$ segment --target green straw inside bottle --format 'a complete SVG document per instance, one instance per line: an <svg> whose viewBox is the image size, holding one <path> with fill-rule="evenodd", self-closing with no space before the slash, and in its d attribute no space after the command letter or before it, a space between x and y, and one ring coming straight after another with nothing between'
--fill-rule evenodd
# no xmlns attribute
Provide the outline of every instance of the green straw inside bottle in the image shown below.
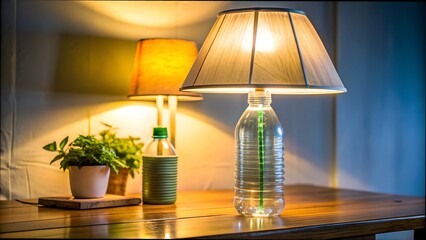
<svg viewBox="0 0 426 240"><path fill-rule="evenodd" d="M258 115L258 147L259 167L259 171L260 191L259 195L260 201L259 206L261 211L265 207L263 206L264 178L264 121L263 110L263 106L261 103L259 108Z"/></svg>

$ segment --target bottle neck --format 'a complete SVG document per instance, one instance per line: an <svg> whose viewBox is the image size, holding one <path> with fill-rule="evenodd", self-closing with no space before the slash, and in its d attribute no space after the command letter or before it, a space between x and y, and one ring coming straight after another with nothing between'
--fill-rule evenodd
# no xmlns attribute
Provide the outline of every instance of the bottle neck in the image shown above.
<svg viewBox="0 0 426 240"><path fill-rule="evenodd" d="M161 137L153 137L154 140L159 141L163 140L167 140L167 138Z"/></svg>
<svg viewBox="0 0 426 240"><path fill-rule="evenodd" d="M254 91L250 91L248 94L248 103L251 105L266 105L266 106L270 105L272 101L271 98L271 93L267 91L260 90L256 90Z"/></svg>

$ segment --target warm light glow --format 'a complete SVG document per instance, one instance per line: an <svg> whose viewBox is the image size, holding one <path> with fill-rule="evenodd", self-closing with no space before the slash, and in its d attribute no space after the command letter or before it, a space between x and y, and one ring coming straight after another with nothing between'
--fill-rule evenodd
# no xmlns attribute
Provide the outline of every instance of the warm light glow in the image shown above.
<svg viewBox="0 0 426 240"><path fill-rule="evenodd" d="M178 26L185 26L205 21L223 7L227 3L216 1L211 1L207 2L201 1L128 1L75 1L78 3L96 12L103 14L107 17L121 21L129 25L132 24L155 28L174 28ZM196 8L196 12L192 10Z"/></svg>
<svg viewBox="0 0 426 240"><path fill-rule="evenodd" d="M162 142L162 147L163 145L164 149L168 150L169 149L169 145L165 142Z"/></svg>
<svg viewBox="0 0 426 240"><path fill-rule="evenodd" d="M249 224L250 230L258 230L263 229L264 222L264 218L261 217L261 215L259 215L260 217L249 218Z"/></svg>
<svg viewBox="0 0 426 240"><path fill-rule="evenodd" d="M267 52L271 52L275 50L275 47L273 38L271 32L267 30L259 29L256 35L256 40L255 49L256 51ZM251 31L246 31L243 38L242 46L245 51L252 51L253 39L253 32Z"/></svg>
<svg viewBox="0 0 426 240"><path fill-rule="evenodd" d="M128 94L130 99L151 100L155 100L156 96L184 96L187 98L179 98L179 100L185 100L191 97L197 98L192 100L202 100L201 95L193 93L180 92L179 89L181 85L188 73L197 55L198 51L195 43L191 41L176 39L144 39L139 41L137 46L131 80Z"/></svg>
<svg viewBox="0 0 426 240"><path fill-rule="evenodd" d="M159 95L136 95L134 96L129 96L129 99L132 100L152 101L156 101ZM176 96L178 101L198 101L203 99L204 98L200 95L201 96ZM166 95L162 95L162 96L166 102L168 99Z"/></svg>
<svg viewBox="0 0 426 240"><path fill-rule="evenodd" d="M265 88L265 91L269 91L272 94L278 94L301 95L305 95L326 94L335 94L342 93L345 91L337 88L335 89L317 88L311 87L313 88L304 88L291 87L287 88ZM232 88L219 88L215 87L213 88L199 88L187 89L184 91L192 91L200 93L247 93L256 89L254 88L236 88L238 87Z"/></svg>

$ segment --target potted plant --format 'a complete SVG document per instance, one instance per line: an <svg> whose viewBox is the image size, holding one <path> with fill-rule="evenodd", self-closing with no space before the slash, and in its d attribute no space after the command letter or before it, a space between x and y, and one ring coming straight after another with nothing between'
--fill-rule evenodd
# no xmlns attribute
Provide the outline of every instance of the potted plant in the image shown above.
<svg viewBox="0 0 426 240"><path fill-rule="evenodd" d="M126 168L121 168L117 175L113 174L110 175L109 183L108 184L107 193L114 194L125 195L128 176L129 174L133 179L136 173L140 173L141 169L143 149L144 143L140 141L139 142L140 138L131 136L125 137L121 137L117 136L117 130L119 129L109 124L101 122L107 129L101 131L99 134L101 138L100 140L114 150L115 154L116 154L119 161L126 165Z"/></svg>
<svg viewBox="0 0 426 240"><path fill-rule="evenodd" d="M119 161L114 151L108 145L91 135L86 136L80 135L66 147L68 140L68 136L63 139L58 146L55 140L42 148L51 152L57 152L57 154L50 163L51 164L60 160L60 169L69 170L69 176L72 195L76 198L100 198L105 196L111 169L117 174L120 168L126 168L126 165Z"/></svg>

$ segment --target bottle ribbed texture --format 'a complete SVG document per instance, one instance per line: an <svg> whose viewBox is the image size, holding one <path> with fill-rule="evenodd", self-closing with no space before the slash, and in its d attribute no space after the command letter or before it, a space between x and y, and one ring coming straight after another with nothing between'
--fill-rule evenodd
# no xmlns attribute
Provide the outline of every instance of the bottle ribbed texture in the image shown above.
<svg viewBox="0 0 426 240"><path fill-rule="evenodd" d="M153 134L153 140L149 143L144 151L142 169L142 199L144 203L151 204L171 204L176 201L177 193L177 181L178 157L172 144L167 139L167 129L163 128L155 128Z"/></svg>
<svg viewBox="0 0 426 240"><path fill-rule="evenodd" d="M248 216L274 216L280 214L284 208L284 191L283 187L284 179L283 139L284 135L281 125L274 111L270 106L271 100L271 93L260 91L255 92L250 92L248 99L249 105L241 117L237 125L235 132L236 156L234 177L235 175L235 186L234 205L239 213Z"/></svg>
<svg viewBox="0 0 426 240"><path fill-rule="evenodd" d="M270 105L272 101L271 98L271 94L267 92L259 91L252 91L248 93L248 103L251 104L257 104Z"/></svg>

